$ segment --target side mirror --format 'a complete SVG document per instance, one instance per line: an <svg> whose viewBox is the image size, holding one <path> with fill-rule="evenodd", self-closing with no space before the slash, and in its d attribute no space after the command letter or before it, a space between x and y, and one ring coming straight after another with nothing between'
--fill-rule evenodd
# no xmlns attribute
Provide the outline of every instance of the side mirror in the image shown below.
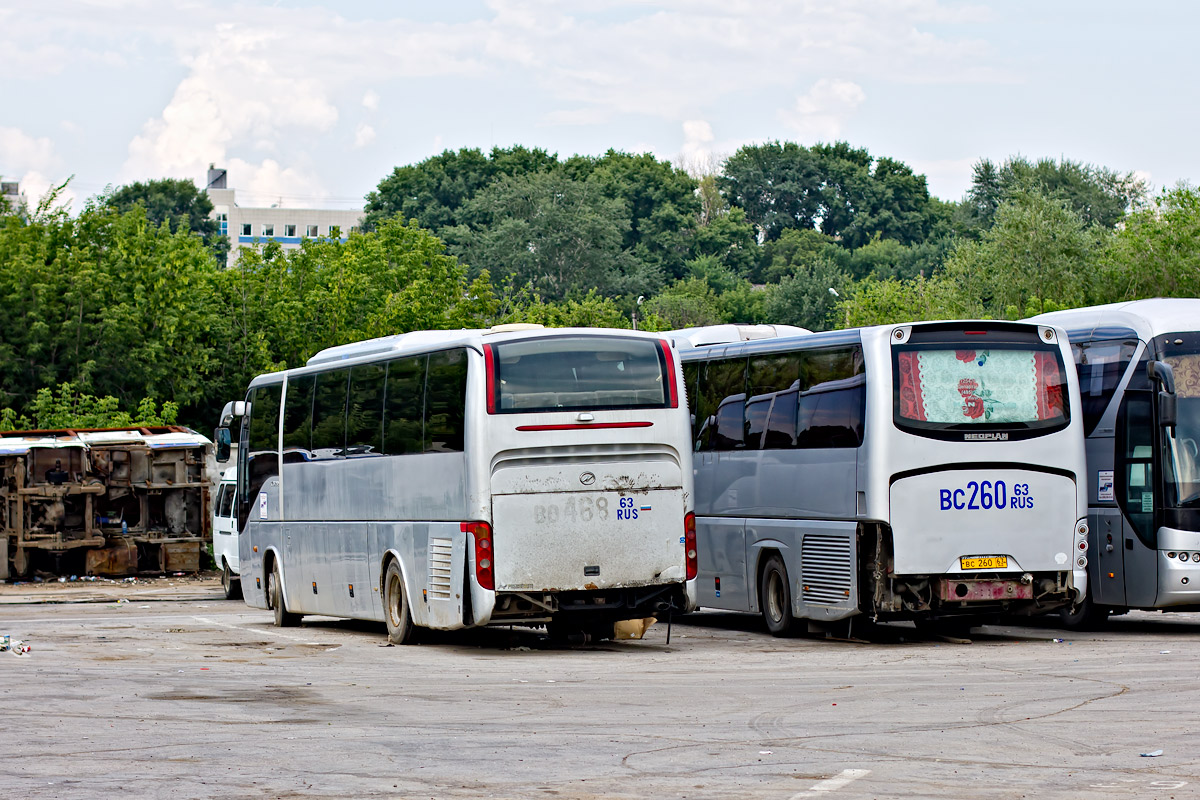
<svg viewBox="0 0 1200 800"><path fill-rule="evenodd" d="M1158 423L1161 428L1174 428L1177 421L1177 400L1173 370L1171 366L1161 361L1152 361L1147 364L1147 375L1150 380L1160 385L1160 389L1157 396Z"/></svg>
<svg viewBox="0 0 1200 800"><path fill-rule="evenodd" d="M219 424L223 427L228 427L234 418L243 416L248 410L246 401L232 401L227 403L222 411Z"/></svg>
<svg viewBox="0 0 1200 800"><path fill-rule="evenodd" d="M215 457L218 462L225 463L229 461L231 453L231 435L229 427L217 427L214 432L214 440L216 447Z"/></svg>

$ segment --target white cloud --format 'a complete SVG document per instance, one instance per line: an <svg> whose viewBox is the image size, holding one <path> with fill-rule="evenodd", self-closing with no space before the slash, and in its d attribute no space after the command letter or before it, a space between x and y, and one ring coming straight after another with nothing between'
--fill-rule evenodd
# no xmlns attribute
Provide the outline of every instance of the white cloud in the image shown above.
<svg viewBox="0 0 1200 800"><path fill-rule="evenodd" d="M237 199L238 205L260 207L280 203L288 207L322 206L321 198L326 192L316 176L292 167L283 167L273 159L266 159L257 164L234 158L228 162L229 185L238 189Z"/></svg>
<svg viewBox="0 0 1200 800"><path fill-rule="evenodd" d="M6 177L19 176L22 172L35 170L44 171L53 171L62 168L62 161L56 153L53 142L48 137L34 137L17 128L0 126L0 153L3 159L0 163L0 169Z"/></svg>
<svg viewBox="0 0 1200 800"><path fill-rule="evenodd" d="M355 146L360 148L368 146L376 140L376 131L372 126L366 123L360 123L356 129L355 138Z"/></svg>
<svg viewBox="0 0 1200 800"><path fill-rule="evenodd" d="M814 84L806 94L798 97L792 111L780 112L780 118L793 130L799 142L807 144L838 139L841 135L847 122L866 98L865 92L858 84L843 80L821 79Z"/></svg>
<svg viewBox="0 0 1200 800"><path fill-rule="evenodd" d="M380 101L380 97L378 93L368 88L363 97L362 102L363 107L373 112L378 110Z"/></svg>

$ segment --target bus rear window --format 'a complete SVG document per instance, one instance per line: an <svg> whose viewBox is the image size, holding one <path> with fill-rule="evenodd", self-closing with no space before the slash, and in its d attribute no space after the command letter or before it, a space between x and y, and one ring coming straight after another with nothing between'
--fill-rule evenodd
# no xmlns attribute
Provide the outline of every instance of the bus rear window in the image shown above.
<svg viewBox="0 0 1200 800"><path fill-rule="evenodd" d="M650 339L592 336L564 336L522 340L493 345L495 408L498 413L522 413L572 410L668 407L671 399L668 381L672 380L660 342Z"/></svg>
<svg viewBox="0 0 1200 800"><path fill-rule="evenodd" d="M994 347L977 348L966 346L954 348L940 345L897 348L895 355L895 419L898 426L919 432L1002 431L1043 431L1064 426L1069 420L1065 371L1059 350L1050 348Z"/></svg>

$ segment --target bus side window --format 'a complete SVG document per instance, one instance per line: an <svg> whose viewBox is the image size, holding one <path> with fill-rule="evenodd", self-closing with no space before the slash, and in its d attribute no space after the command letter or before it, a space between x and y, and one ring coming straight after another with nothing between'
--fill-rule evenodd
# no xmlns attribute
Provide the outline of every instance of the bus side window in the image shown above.
<svg viewBox="0 0 1200 800"><path fill-rule="evenodd" d="M754 449L761 447L771 449L795 447L796 433L796 390L799 385L802 359L802 353L789 353L780 355L751 357L748 368L748 391L753 397L747 408L747 447Z"/></svg>
<svg viewBox="0 0 1200 800"><path fill-rule="evenodd" d="M1137 345L1136 341L1116 339L1073 343L1072 350L1079 379L1085 437L1092 434L1112 399L1116 388L1127 369Z"/></svg>
<svg viewBox="0 0 1200 800"><path fill-rule="evenodd" d="M383 454L383 407L386 367L381 364L367 364L351 368L346 428L346 452L349 457Z"/></svg>
<svg viewBox="0 0 1200 800"><path fill-rule="evenodd" d="M1145 391L1126 391L1121 412L1118 454L1121 461L1120 475L1123 482L1120 493L1121 506L1139 538L1150 548L1156 547L1156 529L1154 523L1155 480L1153 472L1154 432L1151 405L1155 394Z"/></svg>
<svg viewBox="0 0 1200 800"><path fill-rule="evenodd" d="M316 460L344 457L346 442L346 410L349 370L341 369L317 374L313 398L312 449L312 458Z"/></svg>
<svg viewBox="0 0 1200 800"><path fill-rule="evenodd" d="M396 359L388 363L384 419L384 452L389 455L421 453L423 448L423 420L426 356L417 356Z"/></svg>
<svg viewBox="0 0 1200 800"><path fill-rule="evenodd" d="M278 430L282 397L282 384L255 387L249 394L249 416L244 418L243 424L246 430L245 463L238 477L245 474L246 493L240 498L239 511L239 528L244 528L250 513L250 506L257 502L257 496L268 479L278 475Z"/></svg>
<svg viewBox="0 0 1200 800"><path fill-rule="evenodd" d="M311 460L312 406L312 398L314 383L313 374L289 378L284 406L283 435L283 457L285 463Z"/></svg>
<svg viewBox="0 0 1200 800"><path fill-rule="evenodd" d="M803 448L852 448L860 446L863 440L865 381L861 348L857 347L805 353L801 391L797 416L797 446Z"/></svg>
<svg viewBox="0 0 1200 800"><path fill-rule="evenodd" d="M463 349L432 353L428 358L427 378L425 392L425 414L423 444L423 452L460 452L464 451L465 431L465 408L467 369L467 357Z"/></svg>
<svg viewBox="0 0 1200 800"><path fill-rule="evenodd" d="M726 450L738 449L744 446L745 427L744 410L745 402L746 358L732 359L706 362L702 365L697 393L697 418L694 429L697 436L695 446L698 451Z"/></svg>

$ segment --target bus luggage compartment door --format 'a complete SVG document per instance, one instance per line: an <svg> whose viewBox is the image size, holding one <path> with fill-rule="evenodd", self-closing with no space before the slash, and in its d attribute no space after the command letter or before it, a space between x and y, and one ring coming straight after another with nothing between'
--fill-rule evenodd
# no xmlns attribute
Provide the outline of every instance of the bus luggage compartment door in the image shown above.
<svg viewBox="0 0 1200 800"><path fill-rule="evenodd" d="M680 583L685 580L684 521L685 510L682 489L576 492L497 495L493 496L493 533L496 591L556 591L589 590Z"/></svg>

